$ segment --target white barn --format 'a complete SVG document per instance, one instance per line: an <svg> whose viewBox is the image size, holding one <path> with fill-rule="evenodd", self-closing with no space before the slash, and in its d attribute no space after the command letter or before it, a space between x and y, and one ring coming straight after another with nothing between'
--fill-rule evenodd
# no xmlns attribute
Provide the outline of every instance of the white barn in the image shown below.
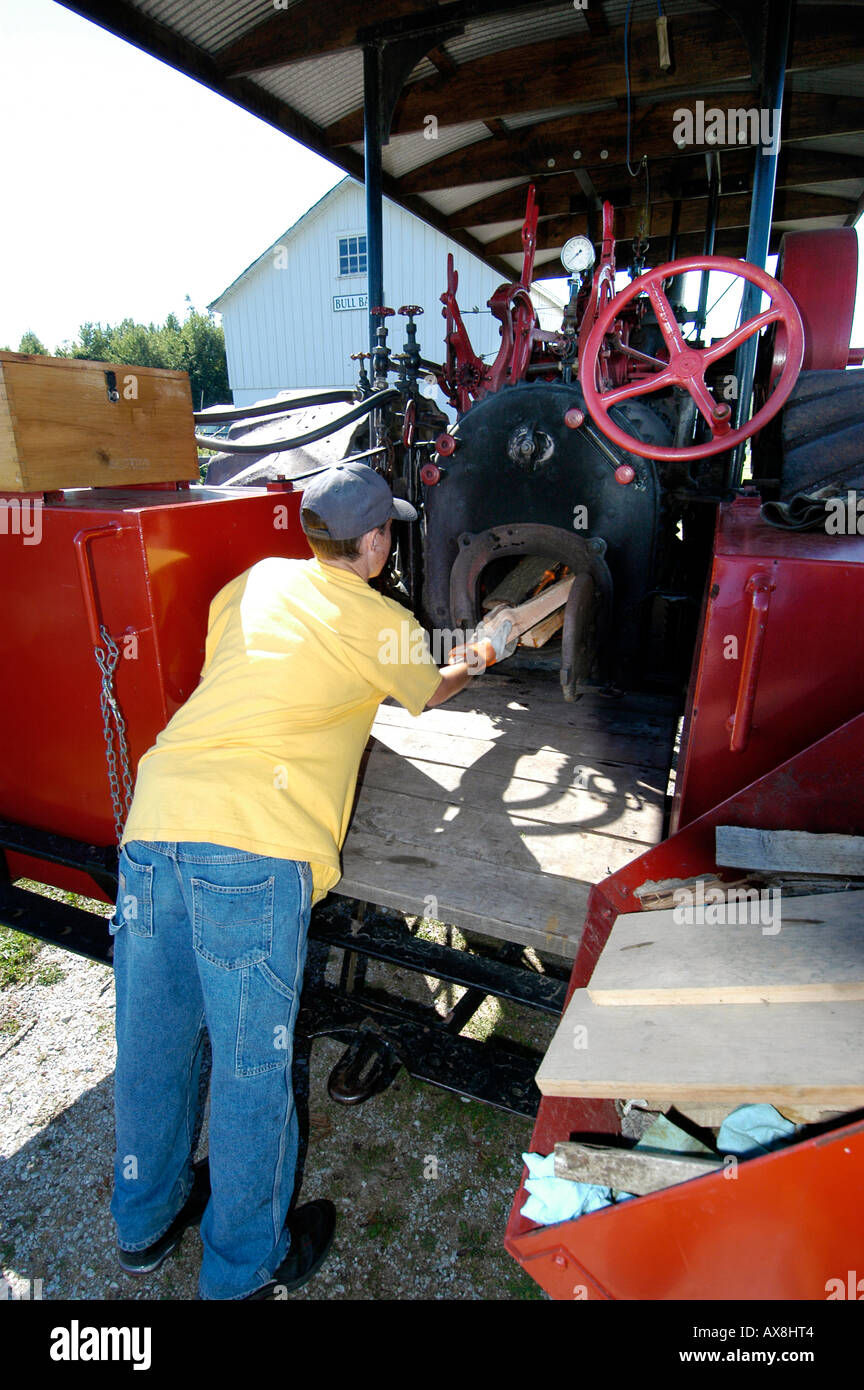
<svg viewBox="0 0 864 1390"><path fill-rule="evenodd" d="M211 303L210 308L221 313L225 336L229 379L235 405L248 405L288 389L354 385L358 371L350 353L368 350L368 326L364 189L349 176L327 193ZM486 304L503 277L452 240L385 198L383 216L385 302L396 310L409 303L423 306L424 316L418 320L418 340L425 358L440 362L443 356L444 323L440 296L446 286L447 254L452 251L459 276L458 300L476 353L489 359L498 351L499 329ZM545 327L560 325L560 305L537 287L531 291ZM389 345L394 352L402 352L405 319L388 319ZM548 311L555 322L545 323Z"/></svg>

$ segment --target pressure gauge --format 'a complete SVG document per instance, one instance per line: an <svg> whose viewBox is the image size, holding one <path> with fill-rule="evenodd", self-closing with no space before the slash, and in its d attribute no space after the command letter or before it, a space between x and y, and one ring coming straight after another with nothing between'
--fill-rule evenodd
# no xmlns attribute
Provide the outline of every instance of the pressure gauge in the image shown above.
<svg viewBox="0 0 864 1390"><path fill-rule="evenodd" d="M587 271L593 266L595 259L594 247L589 238L583 235L578 235L571 238L565 243L561 255L561 260L564 266L570 274Z"/></svg>

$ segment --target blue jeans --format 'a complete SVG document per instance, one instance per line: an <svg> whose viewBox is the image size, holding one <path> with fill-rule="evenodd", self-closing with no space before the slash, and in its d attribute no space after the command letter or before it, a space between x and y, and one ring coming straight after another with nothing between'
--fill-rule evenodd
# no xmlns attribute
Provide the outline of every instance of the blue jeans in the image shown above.
<svg viewBox="0 0 864 1390"><path fill-rule="evenodd" d="M291 1202L298 1148L298 1125L293 1096L291 1063L311 904L312 876L308 863L266 857L210 843L148 843L133 840L120 851L117 912L113 921L118 1055L115 1078L116 1139L115 1185L111 1208L123 1249L145 1249L167 1230L186 1201L192 1185L191 1150L196 1119L201 1052L205 1026L210 1035L212 1058L209 1154L212 1195L200 1225L204 1251L199 1288L205 1299L240 1299L266 1283L287 1253L289 1237L283 1225Z"/></svg>

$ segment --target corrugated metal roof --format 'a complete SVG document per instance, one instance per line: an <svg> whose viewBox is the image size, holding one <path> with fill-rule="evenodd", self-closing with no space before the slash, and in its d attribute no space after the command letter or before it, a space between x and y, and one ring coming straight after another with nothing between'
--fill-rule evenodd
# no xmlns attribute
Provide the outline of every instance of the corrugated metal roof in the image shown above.
<svg viewBox="0 0 864 1390"><path fill-rule="evenodd" d="M568 0L559 7L544 10L542 24L538 27L536 7L527 6L525 11L510 15L485 18L468 24L463 35L448 40L444 46L449 56L459 65L482 57L486 57L507 48L524 46L576 34L588 35L589 31L585 14ZM542 73L538 73L538 83L542 83Z"/></svg>
<svg viewBox="0 0 864 1390"><path fill-rule="evenodd" d="M385 169L395 177L420 167L456 149L467 148L480 140L492 138L488 129L482 122L469 122L459 125L440 127L435 139L427 139L422 132L393 136L383 151L382 160Z"/></svg>
<svg viewBox="0 0 864 1390"><path fill-rule="evenodd" d="M262 4L260 0L135 0L134 8L209 52L216 53L250 32L274 13L282 13L289 24L289 9L302 0L287 0L287 7L281 6L279 12L270 4Z"/></svg>
<svg viewBox="0 0 864 1390"><path fill-rule="evenodd" d="M662 0L662 10L668 16L697 12L717 14L717 8L706 0ZM624 26L628 0L604 0L603 12L610 27ZM639 23L657 16L657 0L632 0L631 23ZM720 21L725 22L722 15L717 15Z"/></svg>
<svg viewBox="0 0 864 1390"><path fill-rule="evenodd" d="M363 58L360 49L352 49L278 69L271 69L255 74L258 84L317 125L325 127L363 105Z"/></svg>
<svg viewBox="0 0 864 1390"><path fill-rule="evenodd" d="M463 32L444 42L444 53L457 70L484 57L497 57L503 80L470 87L464 75L448 99L450 79L428 56L419 60L406 87L429 79L439 108L438 140L424 139L422 130L394 136L382 154L390 195L408 197L408 176L441 159L443 187L431 193L412 193L411 208L428 207L430 219L445 230L449 214L533 178L548 189L548 162L533 126L583 112L609 122L617 160L594 175L613 190L625 185L622 145L623 47L620 37L629 0L587 0L588 9L570 0L526 0L523 5L465 20ZM410 6L377 0L280 0L278 7L270 0L127 0L113 7L104 0L59 0L215 88L263 118L301 134L307 144L353 173L359 169L358 147L330 145L326 129L362 108L362 51L352 37L358 27L444 18L456 0L443 0L437 11L425 0L416 0L416 16ZM847 98L832 127L840 133L808 137L814 126L811 112L797 140L787 137L786 148L845 155L855 162L864 151L864 49L856 52L856 15L864 37L864 0L841 0L831 32L821 37L818 0L795 0L796 30L814 50L812 70L789 73L787 92ZM686 70L666 76L643 67L633 111L673 98L685 106L718 93L753 89L747 73L728 80L719 75L708 43L703 62L689 58ZM674 44L689 20L710 18L723 38L740 34L735 18L745 7L730 0L662 0ZM508 82L508 58L533 45L551 41L567 51L567 68L557 61L545 87L542 69L530 81ZM814 216L818 216L819 195L849 198L851 220L856 204L858 165L849 176L831 159L820 182L804 164L807 181L798 185L813 195ZM245 48L234 75L222 66L220 56L264 27L272 32L276 59L281 31L288 37L280 67L256 68L255 45ZM447 231L473 251L510 223L511 203L501 199L489 205L489 220L468 237L457 225ZM605 73L605 99L579 103L581 52L596 60L590 71ZM640 26L656 17L658 0L632 0L631 22ZM514 156L515 177L478 180L488 146L490 173L507 173L504 157ZM270 59L270 38L257 46L258 63ZM422 106L415 100L405 123L417 125ZM733 53L725 70L741 74L742 62ZM339 51L322 51L335 37L350 46ZM298 35L312 55L297 61ZM543 251L537 263L556 260L558 253ZM527 112L520 108L536 92L536 105ZM654 157L673 161L680 152L672 150ZM357 138L356 123L341 132ZM468 91L473 105L461 115ZM472 185L459 185L459 177L472 177ZM662 141L654 138L654 149L666 150ZM863 115L853 114L859 98Z"/></svg>
<svg viewBox="0 0 864 1390"><path fill-rule="evenodd" d="M482 226L468 227L469 233L476 236L478 240L485 244L504 234L518 230L522 224L522 220L509 220L511 221L483 224Z"/></svg>
<svg viewBox="0 0 864 1390"><path fill-rule="evenodd" d="M446 215L450 215L480 199L526 182L525 177L505 180L500 180L460 186L449 189L435 190L426 194L425 199L434 209Z"/></svg>

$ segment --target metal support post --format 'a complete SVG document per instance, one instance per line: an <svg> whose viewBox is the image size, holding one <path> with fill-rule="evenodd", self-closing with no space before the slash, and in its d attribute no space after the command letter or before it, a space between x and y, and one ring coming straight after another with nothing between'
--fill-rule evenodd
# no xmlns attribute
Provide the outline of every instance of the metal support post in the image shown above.
<svg viewBox="0 0 864 1390"><path fill-rule="evenodd" d="M771 113L773 138L769 146L759 145L755 159L751 211L746 257L748 262L765 269L769 249L780 135L780 127L792 7L787 0L766 0L766 19L762 67L761 108ZM750 416L758 342L757 335L752 335L737 349L735 366L738 394L735 428L741 427ZM750 282L745 282L739 322L744 323L759 312L762 291ZM741 443L732 453L727 484L732 489L740 487L745 445Z"/></svg>
<svg viewBox="0 0 864 1390"><path fill-rule="evenodd" d="M377 343L376 332L381 320L371 313L371 308L383 305L383 227L382 186L382 85L383 47L377 43L364 46L364 134L368 301L369 311L369 338L370 352L374 353Z"/></svg>

